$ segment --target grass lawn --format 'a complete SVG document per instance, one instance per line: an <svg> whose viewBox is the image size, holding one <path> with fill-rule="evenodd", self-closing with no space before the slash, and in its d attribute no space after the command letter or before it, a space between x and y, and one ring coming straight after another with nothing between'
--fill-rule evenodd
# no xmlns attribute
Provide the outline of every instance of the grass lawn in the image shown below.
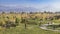
<svg viewBox="0 0 60 34"><path fill-rule="evenodd" d="M0 30L0 34L60 34L59 32L49 31L40 29L38 26L39 25L27 25L27 29L24 29L24 24L20 24L19 26L8 29Z"/></svg>

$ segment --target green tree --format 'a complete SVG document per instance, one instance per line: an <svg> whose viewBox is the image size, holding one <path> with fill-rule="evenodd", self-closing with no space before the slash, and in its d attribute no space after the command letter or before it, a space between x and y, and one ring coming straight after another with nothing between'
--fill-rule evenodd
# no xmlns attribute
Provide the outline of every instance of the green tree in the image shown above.
<svg viewBox="0 0 60 34"><path fill-rule="evenodd" d="M27 20L22 18L21 21L21 23L24 23L25 30L27 27Z"/></svg>
<svg viewBox="0 0 60 34"><path fill-rule="evenodd" d="M16 25L18 25L20 21L20 19L16 18L15 21Z"/></svg>

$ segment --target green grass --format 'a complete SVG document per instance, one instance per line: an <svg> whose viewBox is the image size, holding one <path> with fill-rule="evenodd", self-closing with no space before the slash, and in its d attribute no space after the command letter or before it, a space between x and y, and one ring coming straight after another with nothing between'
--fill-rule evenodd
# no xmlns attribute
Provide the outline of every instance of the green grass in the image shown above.
<svg viewBox="0 0 60 34"><path fill-rule="evenodd" d="M43 30L43 29L40 29L38 25L34 25L32 24L32 25L31 24L29 25L27 24L27 29L25 29L24 24L21 24L20 22L19 26L8 29L2 29L2 30L0 30L0 34L60 34L59 32L49 31L49 30ZM6 15L5 14L0 16L0 22L3 22L4 23L4 21L6 21L7 20L7 18L3 18L6 17L8 15L9 18L10 20L14 20L12 16L16 16L18 18L19 17L20 18L21 16L20 14L7 14ZM33 23L36 22L38 24L41 22L39 21L40 17L37 19L36 20L31 20L31 22L33 22ZM44 24L47 23L49 21L43 20L43 23L42 24ZM60 21L53 20L53 22L59 23ZM40 15L39 15L40 16ZM44 17L44 16L43 16Z"/></svg>
<svg viewBox="0 0 60 34"><path fill-rule="evenodd" d="M59 32L50 31L46 30L43 30L38 27L38 25L27 25L27 29L24 29L24 24L20 24L19 26L8 29L0 30L0 34L60 34Z"/></svg>

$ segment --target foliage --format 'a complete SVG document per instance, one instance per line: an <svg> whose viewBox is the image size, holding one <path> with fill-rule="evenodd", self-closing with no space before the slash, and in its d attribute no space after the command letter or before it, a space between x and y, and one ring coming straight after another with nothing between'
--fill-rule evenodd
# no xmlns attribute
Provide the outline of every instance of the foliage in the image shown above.
<svg viewBox="0 0 60 34"><path fill-rule="evenodd" d="M16 18L15 21L16 25L18 25L20 21L20 19Z"/></svg>

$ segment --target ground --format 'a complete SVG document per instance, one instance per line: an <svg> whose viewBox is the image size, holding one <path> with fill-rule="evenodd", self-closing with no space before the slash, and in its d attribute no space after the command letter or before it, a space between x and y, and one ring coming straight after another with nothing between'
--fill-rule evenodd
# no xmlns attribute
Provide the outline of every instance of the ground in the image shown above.
<svg viewBox="0 0 60 34"><path fill-rule="evenodd" d="M48 30L44 30L38 27L38 25L27 25L27 29L24 29L24 24L20 24L20 26L15 27L8 29L0 30L0 34L60 34L59 32L50 31Z"/></svg>
<svg viewBox="0 0 60 34"><path fill-rule="evenodd" d="M26 30L23 23L20 23L19 26L15 27L11 27L10 29L2 28L0 26L0 34L60 34L59 32L51 31L49 30L45 30L41 29L39 25L32 25L34 24L31 25L27 24L27 28ZM21 15L22 14L0 14L0 22L6 23L3 21L9 20L5 17L8 16L10 18L8 19L14 21L16 19L12 17L15 16L20 19L21 19ZM43 23L43 24L48 22L49 21L45 21L44 18L48 15L50 16L49 14L42 14L43 15L39 14L33 14L35 15L31 17L37 16L39 18L37 19L35 21L38 23L39 21L38 22L36 21L38 20L42 17L43 17L43 21L44 19ZM60 20L53 20L53 22L58 23L60 22ZM22 16L23 17L26 15L24 14ZM51 14L51 16L54 15L55 14ZM29 17L28 15L27 17Z"/></svg>

